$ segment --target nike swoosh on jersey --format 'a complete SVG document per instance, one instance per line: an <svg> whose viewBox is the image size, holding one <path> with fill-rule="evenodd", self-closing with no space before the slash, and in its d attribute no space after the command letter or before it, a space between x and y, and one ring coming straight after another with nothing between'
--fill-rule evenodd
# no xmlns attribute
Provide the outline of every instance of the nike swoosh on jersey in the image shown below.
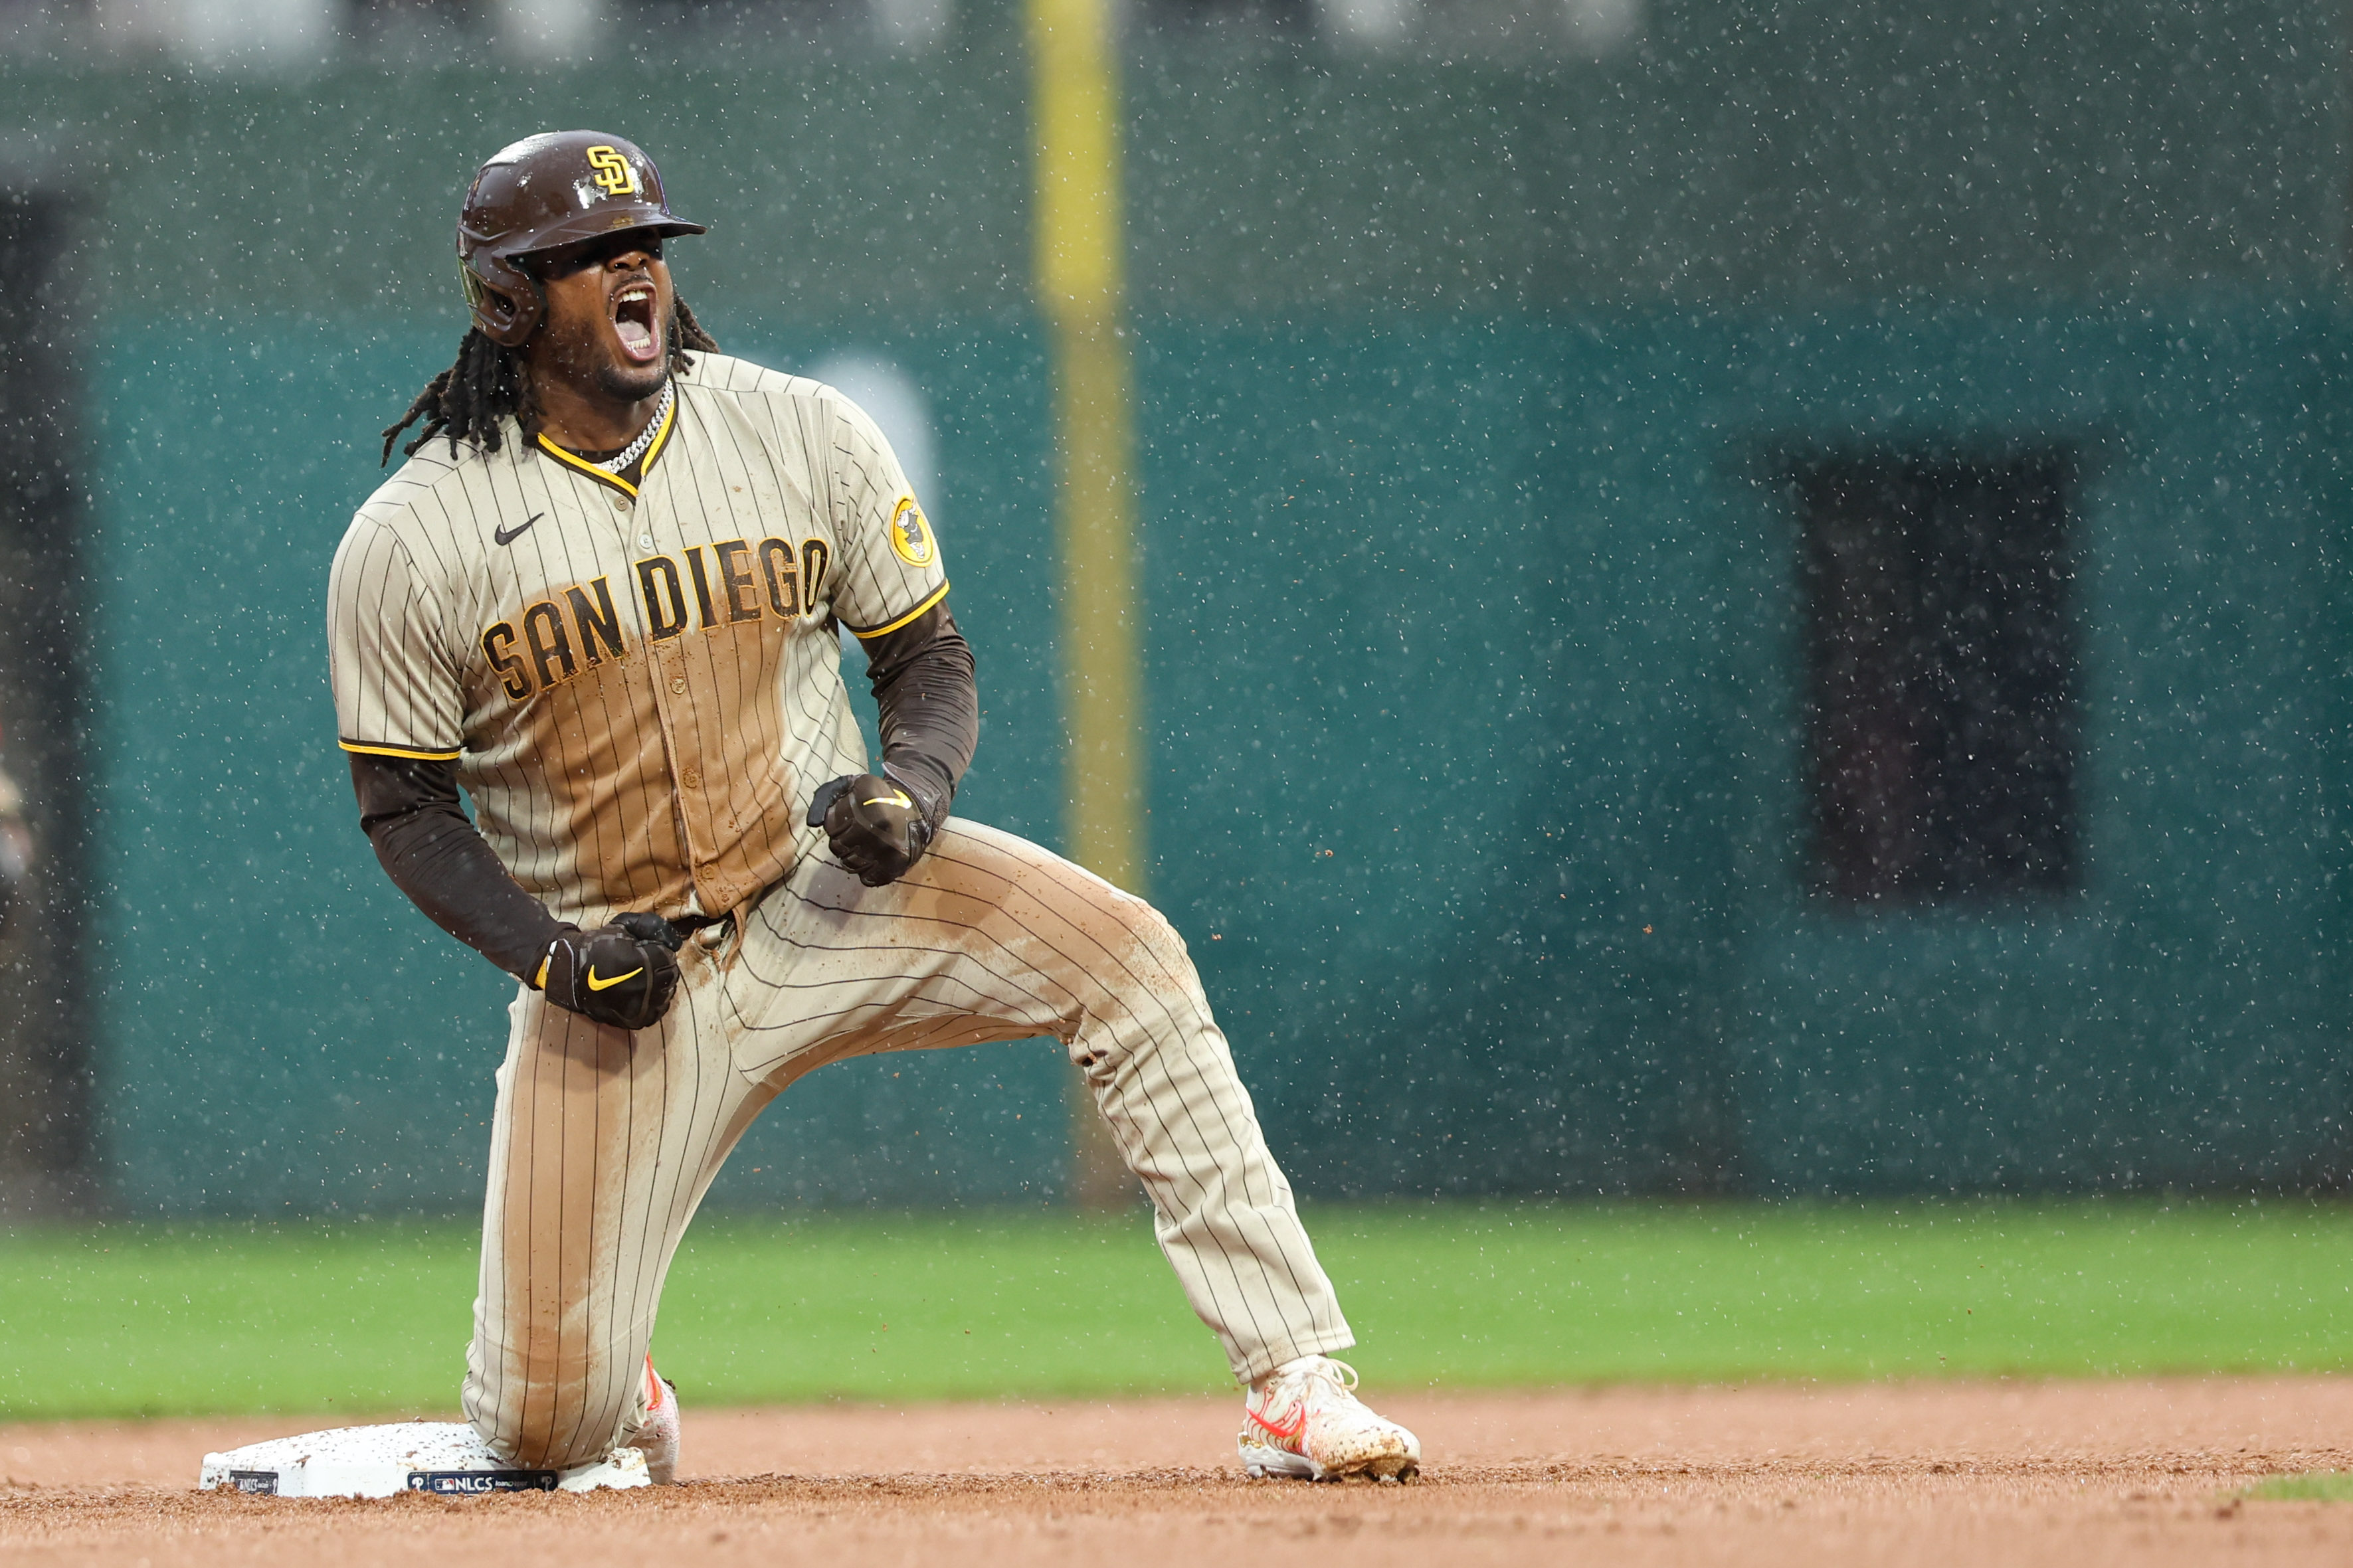
<svg viewBox="0 0 2353 1568"><path fill-rule="evenodd" d="M586 975L586 984L591 992L601 991L621 984L644 973L643 966L620 975L609 978L600 978L592 965Z"/></svg>
<svg viewBox="0 0 2353 1568"><path fill-rule="evenodd" d="M527 531L546 514L543 512L534 514L522 523L512 528L499 526L494 529L494 540L499 546L506 546Z"/></svg>

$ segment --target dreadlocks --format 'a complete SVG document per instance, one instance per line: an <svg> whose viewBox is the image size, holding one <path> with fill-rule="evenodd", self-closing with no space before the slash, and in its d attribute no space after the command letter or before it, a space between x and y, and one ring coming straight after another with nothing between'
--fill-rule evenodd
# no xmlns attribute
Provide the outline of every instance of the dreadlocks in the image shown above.
<svg viewBox="0 0 2353 1568"><path fill-rule="evenodd" d="M501 419L512 414L528 432L538 422L520 351L499 345L475 326L462 339L456 362L427 383L399 421L385 430L382 462L386 464L398 436L422 419L422 431L401 450L411 457L438 436L447 435L454 459L461 441L473 441L488 453L497 453L502 446ZM719 345L701 325L683 299L674 297L667 368L674 374L693 369L687 351L716 353Z"/></svg>

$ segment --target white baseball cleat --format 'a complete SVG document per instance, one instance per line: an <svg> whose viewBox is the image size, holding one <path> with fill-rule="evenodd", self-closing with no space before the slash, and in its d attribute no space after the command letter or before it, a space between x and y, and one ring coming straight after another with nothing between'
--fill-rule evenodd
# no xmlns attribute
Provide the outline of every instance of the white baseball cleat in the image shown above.
<svg viewBox="0 0 2353 1568"><path fill-rule="evenodd" d="M1418 1474L1420 1446L1412 1432L1373 1413L1354 1395L1358 1375L1348 1364L1319 1354L1287 1362L1253 1386L1247 1401L1244 1423L1237 1443L1240 1459L1252 1478L1273 1476L1330 1481L1361 1475L1379 1480L1409 1481Z"/></svg>
<svg viewBox="0 0 2353 1568"><path fill-rule="evenodd" d="M605 1459L560 1470L515 1467L495 1456L468 1424L445 1422L410 1422L343 1428L272 1440L203 1458L198 1488L289 1497L387 1497L412 1490L450 1495L470 1495L495 1491L625 1489L651 1485L645 1456L634 1447L618 1448Z"/></svg>
<svg viewBox="0 0 2353 1568"><path fill-rule="evenodd" d="M674 1387L657 1374L649 1354L645 1364L649 1408L644 1423L630 1440L630 1447L642 1456L649 1479L654 1485L670 1485L675 1482L681 1439L680 1413Z"/></svg>

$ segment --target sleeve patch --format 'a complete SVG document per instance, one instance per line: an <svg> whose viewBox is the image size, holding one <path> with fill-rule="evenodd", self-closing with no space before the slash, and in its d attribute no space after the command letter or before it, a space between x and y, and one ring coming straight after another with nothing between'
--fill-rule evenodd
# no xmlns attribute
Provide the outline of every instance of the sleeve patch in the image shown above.
<svg viewBox="0 0 2353 1568"><path fill-rule="evenodd" d="M930 566L937 557L936 545L928 522L913 497L906 495L899 500L889 526L889 536L892 551L908 564L919 568Z"/></svg>

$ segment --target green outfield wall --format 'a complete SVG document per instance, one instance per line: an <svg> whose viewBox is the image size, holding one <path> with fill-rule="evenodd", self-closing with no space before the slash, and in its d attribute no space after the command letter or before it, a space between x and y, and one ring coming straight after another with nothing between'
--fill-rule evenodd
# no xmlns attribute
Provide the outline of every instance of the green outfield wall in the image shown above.
<svg viewBox="0 0 2353 1568"><path fill-rule="evenodd" d="M1153 893L1189 942L1282 1158L1307 1192L2019 1189L2332 1181L2348 1158L2347 529L2352 318L2341 298L2346 142L2336 25L2280 5L2010 17L1989 4L1907 32L1742 5L1664 8L1630 57L1528 68L1340 61L1306 49L1139 49L1128 82ZM939 479L931 501L982 671L985 736L960 811L1053 842L1060 774L1044 338L1028 304L1023 99L1010 43L979 8L943 55L607 72L340 67L295 79L9 68L0 102L84 195L77 247L91 506L98 1169L115 1203L137 1213L462 1208L476 1201L506 984L405 906L357 833L326 692L321 595L342 524L375 480L375 436L455 344L448 208L474 161L510 135L553 121L608 121L657 151L679 205L718 227L678 259L681 286L730 349L791 368L849 351L898 364L930 404ZM2063 897L1858 917L1806 890L1795 521L1774 466L1793 452L2028 447L2075 452L2083 890ZM1061 1066L1037 1044L826 1068L770 1111L717 1189L730 1204L1045 1200L1062 1182Z"/></svg>
<svg viewBox="0 0 2353 1568"><path fill-rule="evenodd" d="M1628 1190L1720 1179L1764 1191L2299 1181L2334 1167L2346 1101L2342 506L2348 321L2334 310L2188 303L2079 312L1868 309L1785 318L1666 312L1220 327L1162 321L1142 333L1153 887L1193 948L1280 1147L1309 1191ZM314 325L227 343L162 322L108 339L100 445L107 1155L126 1202L171 1209L461 1204L472 1194L506 986L404 906L357 835L324 686L319 590L344 512L373 483L370 430L437 356L434 335ZM2082 442L2085 891L2054 901L1862 917L1828 912L1805 890L1792 644L1796 535L1758 456L1813 442L2030 436ZM903 363L934 396L941 438L937 517L984 680L984 746L960 810L1052 841L1058 754L1039 358L1031 334L980 331L854 342ZM1059 1070L1050 1047L828 1068L782 1102L721 1188L730 1200L1042 1196L1059 1180ZM846 345L720 321L728 340L786 365Z"/></svg>

